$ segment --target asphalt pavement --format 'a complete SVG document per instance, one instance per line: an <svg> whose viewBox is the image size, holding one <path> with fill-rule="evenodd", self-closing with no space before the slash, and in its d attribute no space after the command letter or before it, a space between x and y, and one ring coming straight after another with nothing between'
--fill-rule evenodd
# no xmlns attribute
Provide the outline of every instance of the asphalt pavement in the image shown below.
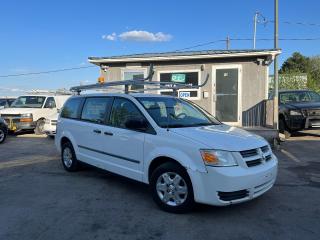
<svg viewBox="0 0 320 240"><path fill-rule="evenodd" d="M79 172L71 173L64 171L52 139L42 136L37 136L29 134L9 137L7 142L0 146L0 240L43 239L47 240L54 239L122 239L185 239L260 239L320 239L320 131L310 131L297 134L281 145L281 150L275 152L279 159L279 174L275 186L268 192L255 200L242 204L225 207L213 207L199 204L193 212L181 215L170 214L159 210L152 200L146 185L91 167L86 167Z"/></svg>

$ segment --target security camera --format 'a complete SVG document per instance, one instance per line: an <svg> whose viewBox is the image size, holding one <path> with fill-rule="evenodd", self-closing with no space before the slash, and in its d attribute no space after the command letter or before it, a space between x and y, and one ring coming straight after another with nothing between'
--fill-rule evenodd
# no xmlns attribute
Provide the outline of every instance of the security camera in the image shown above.
<svg viewBox="0 0 320 240"><path fill-rule="evenodd" d="M100 65L101 70L105 72L107 72L107 71L109 68L109 66L104 65Z"/></svg>

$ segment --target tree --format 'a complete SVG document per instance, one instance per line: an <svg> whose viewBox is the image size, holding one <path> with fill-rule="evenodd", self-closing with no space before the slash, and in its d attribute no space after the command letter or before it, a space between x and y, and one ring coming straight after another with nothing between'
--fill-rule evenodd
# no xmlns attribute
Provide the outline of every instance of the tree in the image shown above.
<svg viewBox="0 0 320 240"><path fill-rule="evenodd" d="M303 55L298 52L294 52L292 56L287 59L282 65L280 71L279 69L279 74L284 74L288 76L292 76L290 78L294 79L294 77L300 74L307 74L307 87L312 90L319 92L320 92L320 56L308 57L307 57ZM297 81L292 81L290 82L296 83L291 86L286 86L286 88L291 89L296 88ZM281 87L281 82L279 84ZM282 80L279 77L280 81ZM289 82L288 80L287 83Z"/></svg>
<svg viewBox="0 0 320 240"><path fill-rule="evenodd" d="M320 92L320 57L319 55L317 56L311 57L309 61L310 61L310 64L308 74L308 85L307 83L308 88L309 88L318 92Z"/></svg>
<svg viewBox="0 0 320 240"><path fill-rule="evenodd" d="M288 58L282 65L280 70L279 71L280 74L301 73L308 73L308 72L310 68L310 60L309 58L304 56L298 52L294 52L291 57Z"/></svg>

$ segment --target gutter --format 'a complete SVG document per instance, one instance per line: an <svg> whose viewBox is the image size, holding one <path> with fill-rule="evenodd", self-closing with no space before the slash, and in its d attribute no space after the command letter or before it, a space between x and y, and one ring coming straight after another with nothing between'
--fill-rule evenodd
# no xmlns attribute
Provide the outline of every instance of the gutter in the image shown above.
<svg viewBox="0 0 320 240"><path fill-rule="evenodd" d="M143 57L139 57L117 58L91 58L89 57L88 61L93 64L99 65L103 63L118 63L141 62L151 62L164 61L183 60L206 59L228 58L235 57L243 57L266 56L271 56L272 60L278 55L281 53L281 50L270 50L272 51L250 52L234 53L212 54L190 55L180 56L182 55L176 56L165 56Z"/></svg>

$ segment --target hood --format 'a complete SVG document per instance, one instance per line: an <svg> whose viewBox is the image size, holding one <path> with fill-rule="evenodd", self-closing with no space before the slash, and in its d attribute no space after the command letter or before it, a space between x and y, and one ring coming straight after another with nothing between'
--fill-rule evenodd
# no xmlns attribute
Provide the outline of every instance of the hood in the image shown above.
<svg viewBox="0 0 320 240"><path fill-rule="evenodd" d="M186 137L203 144L212 149L232 151L240 151L252 149L257 148L264 146L268 144L266 140L259 136L241 129L223 124L219 125L215 125L202 127L180 128L173 128L169 130L181 136Z"/></svg>
<svg viewBox="0 0 320 240"><path fill-rule="evenodd" d="M284 104L288 106L289 106L293 109L317 109L319 108L320 110L320 102L299 102L295 103L290 103Z"/></svg>
<svg viewBox="0 0 320 240"><path fill-rule="evenodd" d="M5 108L0 110L0 114L22 114L33 113L38 110L40 109L36 108Z"/></svg>

